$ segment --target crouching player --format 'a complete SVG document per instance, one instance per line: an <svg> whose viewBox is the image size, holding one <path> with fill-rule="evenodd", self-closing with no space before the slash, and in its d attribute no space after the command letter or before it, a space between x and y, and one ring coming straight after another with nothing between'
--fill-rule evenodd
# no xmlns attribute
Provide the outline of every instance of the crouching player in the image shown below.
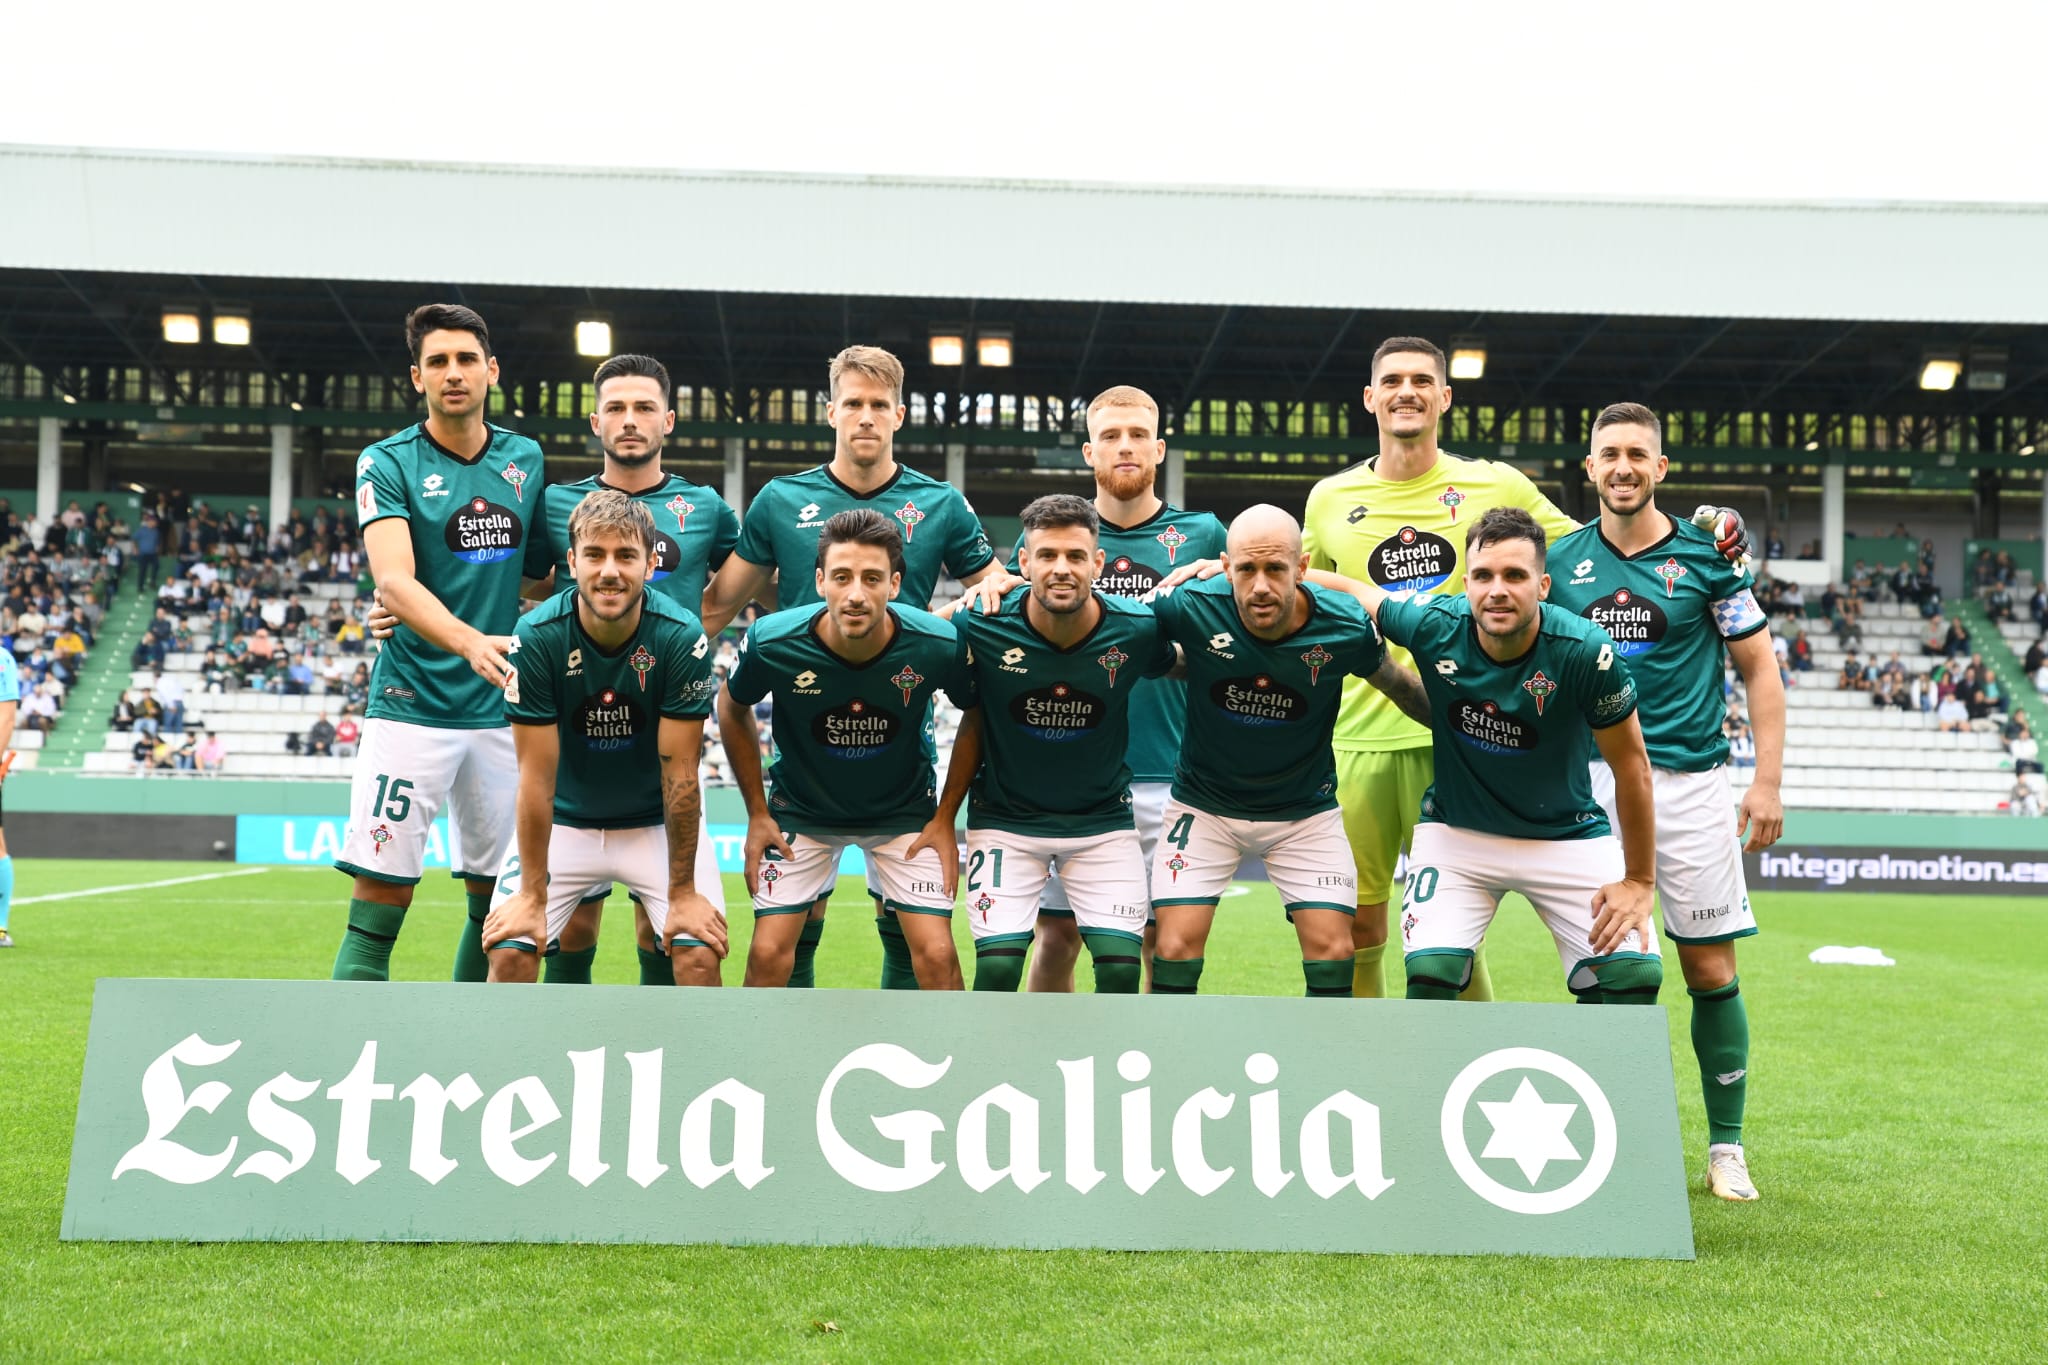
<svg viewBox="0 0 2048 1365"><path fill-rule="evenodd" d="M597 887L623 882L642 902L678 985L718 985L727 940L718 875L703 832L698 770L704 724L716 689L705 635L691 611L645 589L656 535L650 513L623 493L604 489L586 496L570 517L568 531L576 586L530 612L515 629L504 707L513 727L518 763L515 852L506 860L482 934L492 981L535 981L540 954L551 950L581 899Z"/></svg>
<svg viewBox="0 0 2048 1365"><path fill-rule="evenodd" d="M1129 710L1139 678L1160 677L1173 668L1176 655L1149 606L1095 590L1104 561L1096 507L1075 495L1040 497L1023 510L1019 565L1029 585L1009 592L993 614L963 609L953 619L965 642L980 703L964 720L937 813L950 826L972 778L965 900L976 951L975 990L1017 990L1049 875L1059 872L1080 936L1092 955L1097 993L1137 993L1140 984L1142 939L1149 907L1144 849L1132 819ZM979 745L983 760L976 770L970 745Z"/></svg>
<svg viewBox="0 0 2048 1365"><path fill-rule="evenodd" d="M748 986L786 986L811 906L832 890L845 847L865 849L870 883L882 904L877 924L884 936L901 935L920 990L961 989L962 979L950 923L960 867L952 820L935 815L934 766L923 739L937 690L965 709L974 706L973 683L954 625L923 610L893 605L904 571L902 539L887 517L864 507L828 517L819 535L814 588L823 602L766 615L753 624L719 703L720 731L733 775L747 805L746 876L757 916L744 980ZM752 706L773 693L772 797L763 781L759 734ZM956 748L953 764L975 759Z"/></svg>
<svg viewBox="0 0 2048 1365"><path fill-rule="evenodd" d="M1417 676L1390 661L1378 630L1351 595L1301 583L1307 566L1299 523L1278 507L1254 506L1235 519L1228 530L1224 577L1155 593L1153 606L1164 631L1186 657L1187 688L1185 737L1149 881L1159 928L1152 978L1154 994L1193 994L1198 986L1216 906L1245 856L1260 857L1298 935L1308 996L1351 997L1356 874L1337 803L1332 738L1345 675L1362 676L1419 719L1427 710Z"/></svg>
<svg viewBox="0 0 2048 1365"><path fill-rule="evenodd" d="M1506 891L1520 891L1552 933L1571 993L1583 1003L1655 1003L1663 976L1650 914L1655 868L1654 823L1649 762L1636 718L1636 686L1610 638L1599 627L1546 602L1545 531L1526 510L1499 506L1484 513L1467 531L1465 595L1397 601L1369 582L1352 585L1389 638L1416 656L1431 705L1434 780L1423 796L1406 883L1401 922L1410 999L1455 999L1468 983L1473 958ZM1621 833L1619 844L1592 790L1587 766L1595 744L1614 774Z"/></svg>

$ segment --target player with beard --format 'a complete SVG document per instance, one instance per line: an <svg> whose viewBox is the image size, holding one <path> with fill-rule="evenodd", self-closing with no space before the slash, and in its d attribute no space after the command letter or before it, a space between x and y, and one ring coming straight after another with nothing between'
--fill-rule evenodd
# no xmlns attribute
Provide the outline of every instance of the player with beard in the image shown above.
<svg viewBox="0 0 2048 1365"><path fill-rule="evenodd" d="M902 363L884 349L852 345L834 357L830 365L827 419L834 432L834 455L828 464L770 480L750 502L737 545L706 591L700 615L714 637L750 601L764 594L772 582L782 610L817 604L816 571L820 528L841 511L873 510L899 527L902 564L901 601L922 612L928 608L942 570L970 587L991 576L1007 581L976 514L958 489L896 462L892 443L905 418ZM883 905L875 918L883 949L882 984L885 989L916 989L917 977L897 917ZM814 959L823 926L825 900L814 907L797 946L790 985L804 987L814 985Z"/></svg>
<svg viewBox="0 0 2048 1365"><path fill-rule="evenodd" d="M1781 780L1785 729L1785 698L1766 615L1755 599L1748 573L1723 561L1709 532L1660 511L1654 495L1667 470L1658 415L1640 404L1619 403L1598 414L1585 467L1603 508L1598 522L1560 540L1550 548L1551 600L1607 629L1643 688L1639 713L1652 771L1658 830L1656 876L1665 933L1673 940L1692 1006L1691 1030L1708 1120L1707 1188L1719 1198L1741 1202L1758 1198L1747 1168L1743 1129L1750 1047L1748 1018L1737 975L1735 941L1758 932L1745 884L1742 853L1767 848L1782 834ZM1757 753L1753 778L1730 824L1721 680L1723 648L1744 680ZM1594 795L1615 819L1614 771L1596 759L1591 768Z"/></svg>
<svg viewBox="0 0 2048 1365"><path fill-rule="evenodd" d="M702 815L698 773L704 725L716 690L707 639L691 612L646 587L656 539L654 521L642 505L617 490L597 490L578 503L567 524L575 586L529 613L516 628L503 706L514 727L518 754L517 847L500 869L495 898L482 931L492 981L533 982L539 954L551 951L584 889L621 880L637 895L672 962L676 984L717 985L727 940L722 911L696 885Z"/></svg>
<svg viewBox="0 0 2048 1365"><path fill-rule="evenodd" d="M744 870L757 915L745 979L749 986L787 986L809 912L832 888L844 849L859 846L866 855L870 889L900 929L917 989L961 989L961 973L950 924L960 863L953 819L936 813L933 757L925 735L935 692L944 691L963 711L977 704L964 646L953 624L922 610L892 604L903 578L902 539L891 522L872 508L856 508L830 516L819 535L813 593L823 602L779 611L755 621L718 703L721 740L749 813ZM755 704L771 694L775 761L764 785ZM971 772L979 751L969 732L950 762Z"/></svg>
<svg viewBox="0 0 2048 1365"><path fill-rule="evenodd" d="M500 694L509 674L505 656L519 609L522 553L533 507L523 496L542 482L542 453L532 439L491 426L483 417L498 371L484 319L466 307L434 303L414 310L405 321L412 380L429 409L426 420L365 450L357 465L356 504L363 546L379 592L402 623L376 659L351 789L349 825L336 867L354 878L347 927L331 973L339 980L387 980L390 955L423 870L425 847L437 813L448 805L469 905L457 951L456 979L479 979L471 968L482 952L478 934L512 830L512 808L504 795L517 779L514 746Z"/></svg>

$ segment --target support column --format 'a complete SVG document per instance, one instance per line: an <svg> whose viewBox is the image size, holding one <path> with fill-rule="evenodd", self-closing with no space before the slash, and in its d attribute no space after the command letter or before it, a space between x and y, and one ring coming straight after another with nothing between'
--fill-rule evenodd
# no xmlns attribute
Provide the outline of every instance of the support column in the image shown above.
<svg viewBox="0 0 2048 1365"><path fill-rule="evenodd" d="M295 430L289 423L274 423L271 428L270 484L270 527L274 531L286 525L290 520L293 491L292 466Z"/></svg>
<svg viewBox="0 0 2048 1365"><path fill-rule="evenodd" d="M1165 457L1163 486L1160 495L1166 502L1181 507L1185 507L1185 454L1170 446Z"/></svg>
<svg viewBox="0 0 2048 1365"><path fill-rule="evenodd" d="M1822 555L1827 563L1830 580L1839 581L1843 578L1845 547L1845 506L1846 466L1831 459L1823 468L1821 536Z"/></svg>
<svg viewBox="0 0 2048 1365"><path fill-rule="evenodd" d="M967 447L963 444L950 444L945 447L945 477L947 482L965 495L967 490L965 484Z"/></svg>
<svg viewBox="0 0 2048 1365"><path fill-rule="evenodd" d="M723 458L723 497L736 514L744 515L746 499L745 483L746 463L746 441L739 437L729 437L724 439Z"/></svg>
<svg viewBox="0 0 2048 1365"><path fill-rule="evenodd" d="M61 432L61 418L45 416L39 419L35 518L46 526L60 514Z"/></svg>

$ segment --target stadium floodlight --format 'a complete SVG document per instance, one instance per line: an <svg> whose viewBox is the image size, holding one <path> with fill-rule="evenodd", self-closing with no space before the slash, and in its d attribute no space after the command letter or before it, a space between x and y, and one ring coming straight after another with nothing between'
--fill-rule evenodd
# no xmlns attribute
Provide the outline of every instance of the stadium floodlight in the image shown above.
<svg viewBox="0 0 2048 1365"><path fill-rule="evenodd" d="M250 316L242 313L215 313L212 322L212 336L215 344L226 346L248 346L251 342L252 331Z"/></svg>
<svg viewBox="0 0 2048 1365"><path fill-rule="evenodd" d="M75 395L67 391L61 394L63 403L74 405L78 402Z"/></svg>
<svg viewBox="0 0 2048 1365"><path fill-rule="evenodd" d="M1009 368L1013 363L1013 335L1007 330L984 330L977 333L977 360L980 366L991 368Z"/></svg>
<svg viewBox="0 0 2048 1365"><path fill-rule="evenodd" d="M965 364L965 337L960 331L934 329L929 336L929 360L934 367L955 367Z"/></svg>
<svg viewBox="0 0 2048 1365"><path fill-rule="evenodd" d="M576 323L575 334L577 352L580 356L592 358L606 358L612 355L612 329L609 322L601 319L581 319Z"/></svg>
<svg viewBox="0 0 2048 1365"><path fill-rule="evenodd" d="M1962 362L1954 356L1929 356L1924 359L1918 382L1921 389L1927 391L1945 392L1953 389L1962 372Z"/></svg>
<svg viewBox="0 0 2048 1365"><path fill-rule="evenodd" d="M1467 339L1454 341L1449 364L1449 378L1453 380L1479 380L1484 377L1487 355L1483 342Z"/></svg>
<svg viewBox="0 0 2048 1365"><path fill-rule="evenodd" d="M164 342L175 344L198 344L201 339L201 323L199 315L196 311L166 309L162 314L161 321Z"/></svg>
<svg viewBox="0 0 2048 1365"><path fill-rule="evenodd" d="M1804 450L1809 453L1816 452L1821 448L1820 440L1814 439L1806 442L1804 446Z"/></svg>
<svg viewBox="0 0 2048 1365"><path fill-rule="evenodd" d="M2018 453L2022 456L2032 456L2036 451L2036 446L2032 444L2028 444L2019 448Z"/></svg>

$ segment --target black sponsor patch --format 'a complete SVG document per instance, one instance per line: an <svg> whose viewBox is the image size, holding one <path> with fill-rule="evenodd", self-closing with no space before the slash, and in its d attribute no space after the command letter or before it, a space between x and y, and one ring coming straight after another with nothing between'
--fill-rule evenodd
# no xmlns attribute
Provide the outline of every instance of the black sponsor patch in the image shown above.
<svg viewBox="0 0 2048 1365"><path fill-rule="evenodd" d="M646 714L635 700L612 689L606 689L585 699L578 711L577 730L592 751L613 751L628 748L642 731Z"/></svg>
<svg viewBox="0 0 2048 1365"><path fill-rule="evenodd" d="M415 692L411 689L394 686L387 686L382 689L382 696L410 701L415 699Z"/></svg>
<svg viewBox="0 0 2048 1365"><path fill-rule="evenodd" d="M1080 737L1099 728L1106 718L1107 708L1104 700L1064 682L1018 694L1009 704L1009 715L1017 725L1041 740L1059 742Z"/></svg>
<svg viewBox="0 0 2048 1365"><path fill-rule="evenodd" d="M857 698L844 705L824 711L814 718L811 725L812 738L832 757L843 759L864 759L880 754L894 741L900 728L897 718L878 706Z"/></svg>
<svg viewBox="0 0 2048 1365"><path fill-rule="evenodd" d="M1220 679L1211 686L1209 696L1212 703L1233 720L1249 726L1261 726L1291 723L1304 717L1308 709L1308 699L1301 693L1264 674L1254 676Z"/></svg>
<svg viewBox="0 0 2048 1365"><path fill-rule="evenodd" d="M453 508L444 526L444 538L449 549L459 559L480 564L502 561L517 552L523 540L523 526L518 513L479 496Z"/></svg>
<svg viewBox="0 0 2048 1365"><path fill-rule="evenodd" d="M1586 618L1601 626L1613 639L1617 652L1625 656L1635 656L1649 651L1665 638L1669 623L1663 608L1653 599L1622 588L1589 604L1583 612Z"/></svg>
<svg viewBox="0 0 2048 1365"><path fill-rule="evenodd" d="M1153 569L1127 555L1106 556L1102 572L1095 582L1096 589L1105 594L1129 597L1140 597L1156 588L1161 577Z"/></svg>
<svg viewBox="0 0 2048 1365"><path fill-rule="evenodd" d="M1489 753L1507 754L1531 751L1537 747L1538 737L1534 731L1515 718L1502 712L1495 703L1460 700L1451 712L1454 733L1462 740Z"/></svg>
<svg viewBox="0 0 2048 1365"><path fill-rule="evenodd" d="M1430 591L1446 582L1455 570L1457 563L1457 549L1443 537L1405 525L1395 534L1377 544L1368 555L1367 568L1372 581L1389 591Z"/></svg>

